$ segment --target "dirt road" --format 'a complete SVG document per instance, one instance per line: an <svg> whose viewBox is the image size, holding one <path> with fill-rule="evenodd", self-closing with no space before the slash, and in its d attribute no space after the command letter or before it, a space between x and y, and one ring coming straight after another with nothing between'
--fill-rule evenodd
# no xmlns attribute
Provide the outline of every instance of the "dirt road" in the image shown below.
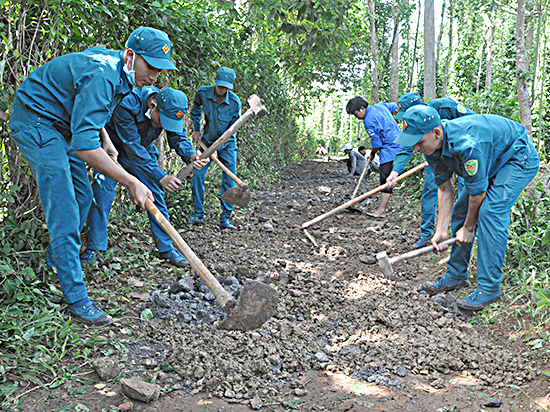
<svg viewBox="0 0 550 412"><path fill-rule="evenodd" d="M533 400L548 405L549 390L539 371L542 365L521 356L522 344L509 338L509 331L477 321L473 324L458 319L452 305L453 295L435 298L418 292L420 286L443 272L445 255L430 255L394 265L395 277L389 280L381 274L375 259L375 253L385 250L391 256L408 251L417 239L420 206L398 189L391 200L388 218L373 220L364 213L375 209L377 198L353 212L344 212L314 226L310 231L319 245L315 247L299 228L301 224L343 203L354 189L356 181L343 176L345 166L340 162L310 161L283 171L285 180L271 191L255 192L250 208L236 212L239 231L220 231L214 224L185 231L181 235L216 276L237 278L241 283L246 279L259 279L274 285L280 296L277 314L259 330L249 333L220 331L210 322L186 322L173 315L169 320L155 319L141 324L140 330L146 337L127 347L128 355L119 359L128 376L137 375L152 380L164 388L161 398L149 404L132 402L135 411L243 411L251 409L269 411L480 411L501 402L500 411L510 411L526 405L524 410L536 410ZM98 411L127 402L116 381L108 385L114 395L108 398L97 391L79 399L83 405L91 404ZM366 178L369 189L378 185L378 175ZM167 288L177 279L163 279L163 286ZM120 332L120 324L110 328L113 335Z"/></svg>

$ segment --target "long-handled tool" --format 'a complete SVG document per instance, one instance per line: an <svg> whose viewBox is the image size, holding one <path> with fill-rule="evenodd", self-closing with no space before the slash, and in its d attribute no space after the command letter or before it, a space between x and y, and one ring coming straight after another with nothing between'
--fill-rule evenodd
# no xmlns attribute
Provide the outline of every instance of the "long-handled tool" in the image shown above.
<svg viewBox="0 0 550 412"><path fill-rule="evenodd" d="M268 112L262 101L256 94L249 96L248 102L250 107L234 124L230 126L228 130L224 133L204 152L200 155L199 159L207 159L233 136L240 128L245 123L254 115L260 118L265 116ZM177 177L178 179L183 180L193 172L193 165L191 161L187 166L178 172Z"/></svg>
<svg viewBox="0 0 550 412"><path fill-rule="evenodd" d="M250 201L250 193L248 193L248 185L241 180L222 163L214 152L210 157L232 180L234 180L239 187L229 188L221 197L221 199L229 203L242 207L246 207ZM201 140L200 145L203 150L207 150L207 148Z"/></svg>
<svg viewBox="0 0 550 412"><path fill-rule="evenodd" d="M369 158L360 176L359 180L355 189L351 197L352 199L355 198L355 197L360 186L366 174L368 168L369 168L371 161Z"/></svg>
<svg viewBox="0 0 550 412"><path fill-rule="evenodd" d="M257 281L248 281L244 284L237 301L232 297L230 293L225 290L218 281L196 255L166 218L149 198L145 204L146 208L172 240L176 246L182 253L199 276L214 295L218 304L227 315L225 319L219 324L219 329L249 331L261 327L276 311L278 300L277 292L270 286Z"/></svg>
<svg viewBox="0 0 550 412"><path fill-rule="evenodd" d="M369 197L385 189L389 188L389 182L372 190L349 201L332 210L309 221L302 224L301 228L306 229L311 226L333 215L342 211L355 204L360 202ZM423 162L423 163L411 169L395 178L392 182L398 182L421 170L429 164L427 162Z"/></svg>
<svg viewBox="0 0 550 412"><path fill-rule="evenodd" d="M435 249L433 245L414 250L392 258L388 258L386 251L380 252L376 255L378 262L383 274L388 277L393 275L393 271L392 264L415 257L431 252ZM456 242L456 238L452 238L439 243L439 245L452 245Z"/></svg>

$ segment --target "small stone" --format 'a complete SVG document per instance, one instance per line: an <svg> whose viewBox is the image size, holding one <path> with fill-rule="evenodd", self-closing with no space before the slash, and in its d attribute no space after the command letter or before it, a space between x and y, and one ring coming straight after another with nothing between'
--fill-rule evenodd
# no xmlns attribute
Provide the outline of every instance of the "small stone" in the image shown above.
<svg viewBox="0 0 550 412"><path fill-rule="evenodd" d="M401 377L405 377L407 374L407 369L403 367L398 367L396 370L396 374Z"/></svg>
<svg viewBox="0 0 550 412"><path fill-rule="evenodd" d="M315 358L320 362L328 362L329 360L328 356L324 353L324 352L320 351L315 354Z"/></svg>
<svg viewBox="0 0 550 412"><path fill-rule="evenodd" d="M271 218L260 216L258 216L258 221L263 223L264 222L271 222Z"/></svg>
<svg viewBox="0 0 550 412"><path fill-rule="evenodd" d="M129 401L119 405L118 406L119 411L132 411L134 410L134 406L132 402Z"/></svg>
<svg viewBox="0 0 550 412"><path fill-rule="evenodd" d="M308 391L305 389L300 388L296 388L294 391L295 395L298 396L304 396L308 394Z"/></svg>
<svg viewBox="0 0 550 412"><path fill-rule="evenodd" d="M225 397L228 398L234 398L235 396L235 392L229 389L227 389L224 394Z"/></svg>
<svg viewBox="0 0 550 412"><path fill-rule="evenodd" d="M120 383L121 383L123 393L130 398L136 400L147 403L158 398L160 395L161 386L157 385L150 384L135 376L129 379L121 379Z"/></svg>
<svg viewBox="0 0 550 412"><path fill-rule="evenodd" d="M144 285L145 284L141 281L130 276L126 279L128 283L129 284L138 287L143 287Z"/></svg>
<svg viewBox="0 0 550 412"><path fill-rule="evenodd" d="M100 377L103 381L107 381L116 378L120 374L121 370L120 366L116 360L108 357L101 357L103 358L98 358L94 360L92 364L94 368Z"/></svg>
<svg viewBox="0 0 550 412"><path fill-rule="evenodd" d="M250 407L255 410L259 410L263 405L260 399L256 398L254 398L250 400Z"/></svg>
<svg viewBox="0 0 550 412"><path fill-rule="evenodd" d="M429 371L425 369L424 370L420 370L419 374L422 375L428 375L429 373Z"/></svg>
<svg viewBox="0 0 550 412"><path fill-rule="evenodd" d="M272 224L270 223L265 223L259 228L262 230L268 232L273 232L274 230L274 228Z"/></svg>
<svg viewBox="0 0 550 412"><path fill-rule="evenodd" d="M430 385L436 389L442 389L446 387L445 383L444 383L443 379L440 378L433 381L432 381Z"/></svg>
<svg viewBox="0 0 550 412"><path fill-rule="evenodd" d="M154 369L157 365L155 361L153 359L149 358L145 360L144 364L145 368L150 369Z"/></svg>

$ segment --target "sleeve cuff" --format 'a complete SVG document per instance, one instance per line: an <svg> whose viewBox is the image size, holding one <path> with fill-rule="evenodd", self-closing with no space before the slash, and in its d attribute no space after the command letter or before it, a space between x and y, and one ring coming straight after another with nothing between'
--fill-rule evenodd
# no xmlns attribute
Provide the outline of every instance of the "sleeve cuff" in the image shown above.
<svg viewBox="0 0 550 412"><path fill-rule="evenodd" d="M156 181L161 182L159 181L167 175L163 170L159 168L155 168L152 173L152 176Z"/></svg>
<svg viewBox="0 0 550 412"><path fill-rule="evenodd" d="M99 132L94 130L95 131L91 131L79 133L72 136L71 145L73 149L77 151L84 150L93 150L101 147L99 136Z"/></svg>

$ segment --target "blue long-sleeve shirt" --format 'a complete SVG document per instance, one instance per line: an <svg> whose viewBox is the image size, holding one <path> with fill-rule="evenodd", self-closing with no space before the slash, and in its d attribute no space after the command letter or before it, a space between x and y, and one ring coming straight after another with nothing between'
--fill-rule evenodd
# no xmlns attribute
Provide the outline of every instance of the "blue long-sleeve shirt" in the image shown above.
<svg viewBox="0 0 550 412"><path fill-rule="evenodd" d="M435 174L435 181L438 186L449 180L454 172L464 178L466 192L471 195L477 195L487 191L489 182L508 161L514 157L521 160L529 156L530 151L535 149L529 142L525 127L515 121L496 115L472 115L450 120L443 120L443 147L437 150L431 155L426 157Z"/></svg>
<svg viewBox="0 0 550 412"><path fill-rule="evenodd" d="M190 114L193 123L194 131L200 131L201 125L201 117L204 113L205 123L202 139L206 146L209 146L217 140L240 117L241 107L241 102L239 97L229 89L222 103L218 103L214 95L214 86L203 86L198 89L194 99L194 104ZM227 143L236 141L236 132Z"/></svg>
<svg viewBox="0 0 550 412"><path fill-rule="evenodd" d="M123 70L123 52L97 47L93 47L86 50L57 57L34 71L18 88L16 98L28 109L40 114L43 118L48 119L65 138L70 141L74 150L92 150L100 147L99 132L104 127L122 98L130 92L132 88L127 75Z"/></svg>
<svg viewBox="0 0 550 412"><path fill-rule="evenodd" d="M107 125L106 129L121 157L126 157L146 174L159 181L167 174L158 164L155 154L157 150L153 146L163 129L152 125L151 120L146 117L145 113L148 109L147 103L150 96L161 91L157 88L152 86L140 88L134 88L132 92L124 98L115 111L113 116ZM169 146L187 163L195 151L190 141L186 136L185 126L181 134L166 131Z"/></svg>
<svg viewBox="0 0 550 412"><path fill-rule="evenodd" d="M444 98L434 99L426 103L426 105L432 107L438 111L441 119L452 120L461 117L476 114L474 112L463 105L448 97L442 97ZM411 158L414 148L412 147L405 147L394 157L393 170L400 174L403 172Z"/></svg>
<svg viewBox="0 0 550 412"><path fill-rule="evenodd" d="M396 154L400 151L402 147L394 142L401 133L393 114L397 109L396 103L379 103L367 107L365 117L363 120L364 126L370 138L373 149L380 149L380 165L394 160Z"/></svg>

